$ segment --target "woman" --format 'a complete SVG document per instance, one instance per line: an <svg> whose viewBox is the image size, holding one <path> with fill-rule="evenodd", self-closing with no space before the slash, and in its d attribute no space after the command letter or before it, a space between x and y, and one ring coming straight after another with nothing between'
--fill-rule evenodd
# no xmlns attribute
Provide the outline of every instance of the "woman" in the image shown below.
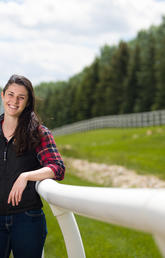
<svg viewBox="0 0 165 258"><path fill-rule="evenodd" d="M35 101L33 88L31 82L23 76L13 75L9 80L1 93L4 109L4 114L0 116L0 258L5 258L10 256L11 249L15 258L41 258L42 252L47 232L45 218L42 208L42 203L38 194L35 190L35 182L39 180L50 178L58 180L63 180L65 168L60 155L57 150L53 137L49 130L40 123L34 111L34 107Z"/></svg>

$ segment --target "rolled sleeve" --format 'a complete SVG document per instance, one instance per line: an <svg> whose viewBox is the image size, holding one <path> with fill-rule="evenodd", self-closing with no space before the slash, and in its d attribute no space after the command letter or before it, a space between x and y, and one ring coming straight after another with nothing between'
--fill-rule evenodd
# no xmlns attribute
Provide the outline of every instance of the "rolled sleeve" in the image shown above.
<svg viewBox="0 0 165 258"><path fill-rule="evenodd" d="M65 167L62 159L60 154L57 149L56 144L54 140L53 136L49 129L42 125L40 127L42 138L41 136L41 141L40 145L36 148L37 157L42 167L50 167L54 173L55 177L56 180L60 180L59 181L64 179L65 169Z"/></svg>

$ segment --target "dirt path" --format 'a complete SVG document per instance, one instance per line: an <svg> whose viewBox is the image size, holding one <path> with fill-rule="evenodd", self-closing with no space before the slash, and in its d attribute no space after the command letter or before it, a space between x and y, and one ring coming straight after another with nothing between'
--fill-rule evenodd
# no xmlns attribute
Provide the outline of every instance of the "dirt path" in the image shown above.
<svg viewBox="0 0 165 258"><path fill-rule="evenodd" d="M161 188L165 187L165 181L161 180L154 176L144 175L140 175L135 172L136 171L130 170L129 170L121 166L115 165L97 164L99 163L89 162L85 160L84 160L69 158L64 158L65 164L66 162L66 167L71 168L67 170L71 172L68 172L74 174L79 177L87 180L94 183L101 184L106 185L104 186L119 187L127 188L130 187L135 187L146 188L144 187L153 188Z"/></svg>

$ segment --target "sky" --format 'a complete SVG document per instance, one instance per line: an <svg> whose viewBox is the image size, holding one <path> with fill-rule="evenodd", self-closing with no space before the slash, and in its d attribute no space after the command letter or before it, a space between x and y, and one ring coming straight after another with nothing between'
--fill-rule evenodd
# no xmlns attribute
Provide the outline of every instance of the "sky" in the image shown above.
<svg viewBox="0 0 165 258"><path fill-rule="evenodd" d="M147 29L152 25L159 25L165 12L165 1L161 0L60 0L0 0L0 86L4 86L12 74L19 74L28 77L32 82L34 86L42 82L67 80L71 77L83 70L84 67L90 65L93 61L95 57L99 55L101 49L105 44L112 45L117 45L120 40L128 41L136 37L138 30Z"/></svg>

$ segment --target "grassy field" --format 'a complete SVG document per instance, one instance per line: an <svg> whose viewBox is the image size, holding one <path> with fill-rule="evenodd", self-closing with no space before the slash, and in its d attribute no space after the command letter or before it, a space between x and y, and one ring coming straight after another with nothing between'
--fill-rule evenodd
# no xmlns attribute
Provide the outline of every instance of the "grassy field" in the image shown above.
<svg viewBox="0 0 165 258"><path fill-rule="evenodd" d="M91 131L72 135L68 135L59 137L56 137L56 141L62 154L67 156L84 159L88 159L88 161L94 161L99 163L116 164L125 166L125 167L133 169L142 174L152 174L161 178L161 179L165 179L165 127L163 126L161 127L142 128L134 129L107 129Z"/></svg>
<svg viewBox="0 0 165 258"><path fill-rule="evenodd" d="M92 131L84 133L64 136L55 138L61 154L70 157L80 158L102 163L123 165L129 168L134 169L139 173L146 174L153 174L165 180L165 175L164 171L165 165L165 140L165 127L154 127L152 128L128 129L108 129ZM156 258L160 258L161 256L157 247L151 235L144 233L121 227L78 216L76 217L82 237L86 253L87 258ZM67 258L64 241L56 219L52 214L47 204L45 203L44 207L46 214L49 234L48 235L45 247L45 258ZM93 184L80 179L67 172L65 179L62 183L66 184L95 186Z"/></svg>

